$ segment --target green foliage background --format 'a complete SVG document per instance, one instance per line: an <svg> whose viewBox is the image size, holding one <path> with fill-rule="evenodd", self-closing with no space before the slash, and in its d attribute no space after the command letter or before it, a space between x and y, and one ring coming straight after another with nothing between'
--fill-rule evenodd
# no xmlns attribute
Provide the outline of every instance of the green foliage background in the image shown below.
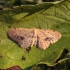
<svg viewBox="0 0 70 70"><path fill-rule="evenodd" d="M0 0L0 7L4 6L2 7L5 8L3 7L8 7L12 8L14 6L19 5L32 4L36 4L44 2L50 2L57 1L61 1L59 0Z"/></svg>
<svg viewBox="0 0 70 70"><path fill-rule="evenodd" d="M16 65L20 66L22 69L28 70L29 68L34 66L35 65L41 64L45 64L49 66L55 66L55 65L64 61L67 60L67 58L62 58L65 59L65 60L56 62L57 60L61 55L64 49L70 50L70 1L57 1L59 2L44 3L36 5L25 5L17 7L14 7L14 9L7 9L0 11L0 69L5 69L10 67ZM19 28L34 28L47 29L51 29L59 31L62 35L62 37L57 43L53 44L51 44L49 48L48 48L44 51L34 47L33 46L29 53L24 49L20 48L17 44L9 39L7 35L7 31L12 28L16 28L14 27ZM23 56L27 59L26 60L22 60L22 56Z"/></svg>

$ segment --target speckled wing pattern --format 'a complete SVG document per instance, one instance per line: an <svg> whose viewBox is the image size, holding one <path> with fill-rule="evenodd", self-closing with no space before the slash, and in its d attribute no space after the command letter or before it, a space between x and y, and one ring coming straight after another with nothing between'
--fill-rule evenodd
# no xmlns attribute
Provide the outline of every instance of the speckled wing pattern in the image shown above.
<svg viewBox="0 0 70 70"><path fill-rule="evenodd" d="M14 28L8 31L8 36L13 40L18 43L19 46L23 48L26 48L34 46L33 45L39 48L44 50L49 47L50 44L53 43L57 42L61 37L61 34L57 31L52 30L48 29L50 30L39 29L35 29L21 28Z"/></svg>
<svg viewBox="0 0 70 70"><path fill-rule="evenodd" d="M39 48L44 50L49 47L50 43L54 43L58 41L61 37L61 34L57 31L52 30L48 29L50 30L38 29L36 31L37 35L36 33L37 37L37 43L36 41L38 48Z"/></svg>
<svg viewBox="0 0 70 70"><path fill-rule="evenodd" d="M34 30L33 29L21 28L14 28L8 31L8 36L13 40L18 43L18 45L22 47L22 48L26 48L34 46L33 45Z"/></svg>

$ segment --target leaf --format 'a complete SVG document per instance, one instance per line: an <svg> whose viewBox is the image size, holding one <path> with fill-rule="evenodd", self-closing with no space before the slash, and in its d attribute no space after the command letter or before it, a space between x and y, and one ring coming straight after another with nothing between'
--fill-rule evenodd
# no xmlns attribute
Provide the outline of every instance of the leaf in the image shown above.
<svg viewBox="0 0 70 70"><path fill-rule="evenodd" d="M68 55L67 55L69 51L67 49L63 49L60 53L60 54L55 61L54 64L47 63L45 62L41 62L36 65L37 66L42 64L46 64L44 65L48 66L52 67L58 65L56 64L61 64L63 62L67 61L69 59Z"/></svg>
<svg viewBox="0 0 70 70"><path fill-rule="evenodd" d="M38 63L42 62L45 63L45 62L49 64L49 65L53 65L56 63L54 63L59 56L62 52L63 49L65 48L69 50L70 50L70 1L62 1L62 2L55 4L51 3L47 4L42 4L34 6L23 6L15 8L12 10L6 10L0 11L0 56L3 56L0 59L0 69L5 69L10 67L16 65L20 66L22 69L26 69L27 70L31 67L37 64ZM62 35L62 37L57 43L53 44L51 44L49 48L48 48L44 51L34 47L32 47L31 51L29 53L24 49L20 48L16 43L9 39L7 35L7 31L12 28L15 28L13 27L22 28L36 28L47 29L51 29L59 31ZM23 60L22 57L24 56L26 60Z"/></svg>

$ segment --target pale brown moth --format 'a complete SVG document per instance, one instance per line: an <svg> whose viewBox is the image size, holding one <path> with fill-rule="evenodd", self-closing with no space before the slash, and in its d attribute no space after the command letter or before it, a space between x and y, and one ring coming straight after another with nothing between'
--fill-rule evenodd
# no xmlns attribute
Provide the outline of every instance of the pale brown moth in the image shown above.
<svg viewBox="0 0 70 70"><path fill-rule="evenodd" d="M8 36L13 40L18 43L19 46L23 48L26 48L34 46L33 45L39 48L44 50L49 47L50 44L53 43L57 42L61 37L62 36L60 32L48 29L47 30L41 29L36 29L22 28L14 28L8 31Z"/></svg>

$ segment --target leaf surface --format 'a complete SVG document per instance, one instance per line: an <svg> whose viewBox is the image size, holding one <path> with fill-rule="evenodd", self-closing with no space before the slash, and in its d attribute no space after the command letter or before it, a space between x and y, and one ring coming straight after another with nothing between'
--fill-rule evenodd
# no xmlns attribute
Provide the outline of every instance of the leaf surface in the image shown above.
<svg viewBox="0 0 70 70"><path fill-rule="evenodd" d="M0 69L8 68L15 65L19 65L21 68L26 69L29 67L41 62L45 63L45 62L50 64L48 65L52 65L56 64L54 63L61 54L63 49L65 48L69 50L70 50L70 1L64 1L56 4L50 3L46 4L46 3L34 6L23 6L15 8L12 10L6 10L0 11L0 57L1 55L0 60ZM15 28L13 27L20 28L33 28L48 29L52 29L58 31L62 34L62 38L57 42L53 44L50 45L49 48L48 48L44 51L45 50L41 50L37 48L33 47L32 48L29 53L24 49L20 48L16 43L9 39L7 35L7 31L12 28ZM25 60L22 59L23 56L27 59Z"/></svg>

